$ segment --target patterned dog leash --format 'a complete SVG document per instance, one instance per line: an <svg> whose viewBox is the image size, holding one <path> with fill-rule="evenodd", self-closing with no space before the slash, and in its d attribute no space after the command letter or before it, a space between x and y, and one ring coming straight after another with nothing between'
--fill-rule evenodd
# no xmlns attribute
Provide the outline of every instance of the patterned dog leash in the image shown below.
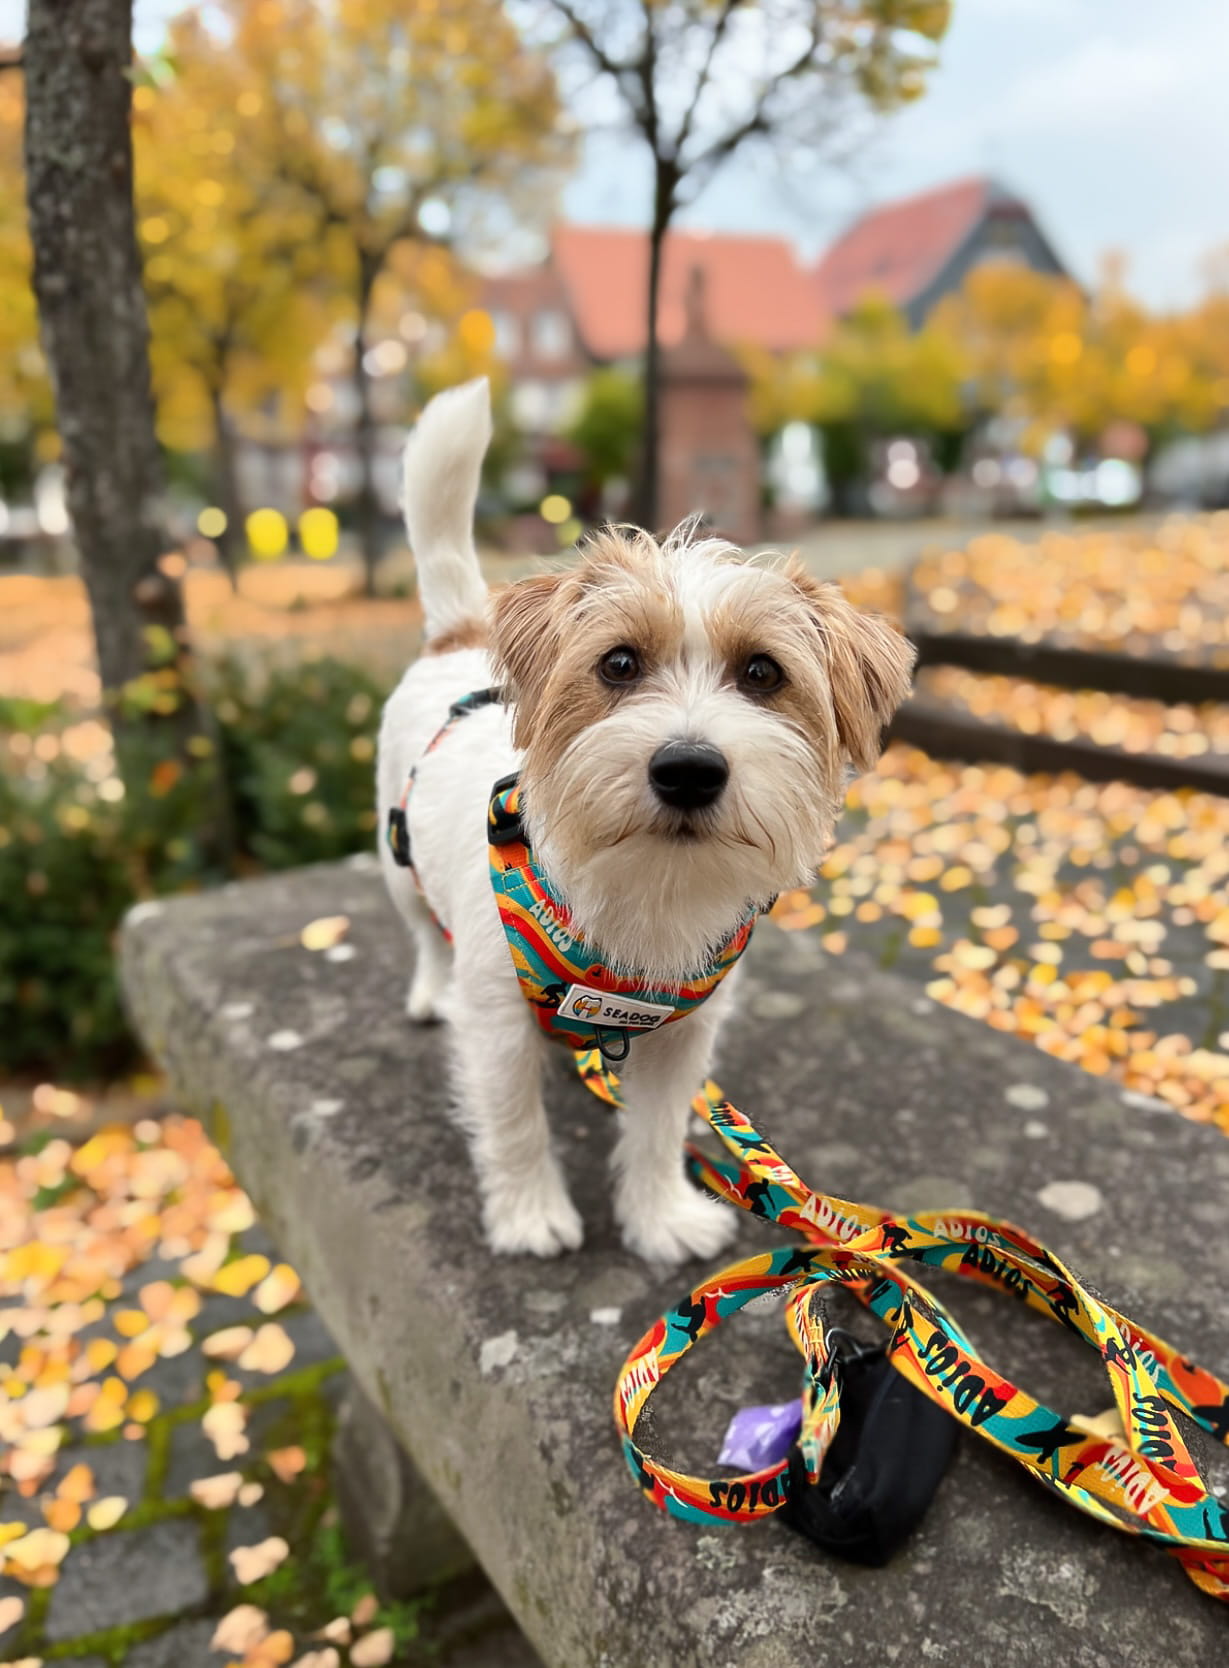
<svg viewBox="0 0 1229 1668"><path fill-rule="evenodd" d="M1229 1601L1229 1514L1204 1483L1171 1416L1172 1407L1229 1445L1229 1386L1095 1297L1053 1253L1021 1229L978 1212L958 1210L903 1217L814 1191L803 1182L711 1081L692 1103L731 1155L716 1160L689 1145L689 1169L705 1187L760 1218L800 1232L804 1242L746 1258L698 1284L685 1300L657 1320L631 1352L618 1376L613 1409L631 1475L653 1504L687 1521L751 1522L784 1508L798 1489L817 1482L841 1420L841 1384L815 1301L825 1282L839 1282L890 1328L886 1358L901 1376L954 1418L1002 1450L1077 1509L1122 1532L1138 1535L1171 1551L1201 1591ZM660 1379L690 1348L747 1303L771 1292L789 1292L785 1322L804 1360L801 1431L795 1455L743 1476L714 1478L689 1476L652 1459L636 1442L637 1423ZM945 1269L1017 1298L1059 1323L1098 1352L1107 1374L1120 1427L1112 1433L1065 1419L981 1360L952 1314L899 1265L909 1262ZM617 1105L617 1082L595 1050L576 1058L581 1078L596 1095Z"/></svg>

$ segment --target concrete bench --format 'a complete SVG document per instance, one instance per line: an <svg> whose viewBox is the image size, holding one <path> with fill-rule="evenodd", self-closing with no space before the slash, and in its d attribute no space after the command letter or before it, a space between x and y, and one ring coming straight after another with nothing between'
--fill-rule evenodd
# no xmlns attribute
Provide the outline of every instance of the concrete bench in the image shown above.
<svg viewBox="0 0 1229 1668"><path fill-rule="evenodd" d="M584 1251L551 1263L491 1259L478 1232L463 1141L449 1120L439 1033L410 1029L403 1015L407 947L372 864L358 859L138 910L125 928L121 958L128 1001L147 1043L218 1140L376 1406L550 1668L766 1668L916 1661L1021 1668L1059 1660L1076 1668L1209 1668L1225 1661L1228 1616L1160 1552L1081 1519L986 1445L965 1436L923 1529L889 1569L873 1572L827 1559L777 1521L751 1529L691 1527L665 1518L639 1499L618 1451L609 1409L617 1366L649 1321L681 1295L698 1269L657 1276L617 1248L607 1197L608 1116L558 1064L551 1097L559 1144L588 1228ZM1028 1224L1130 1314L1217 1369L1229 1366L1229 1141L927 1001L913 985L852 960L826 960L814 938L762 925L749 955L742 1007L721 1063L721 1082L813 1185L902 1209L973 1203ZM800 1372L778 1310L761 1307L738 1317L671 1374L653 1404L652 1450L695 1471L711 1470L728 1415L736 1406L796 1395ZM1057 1408L1092 1415L1107 1406L1106 1384L1089 1352L1010 1301L949 1282L948 1294L984 1353ZM347 955L302 949L299 930L321 915L348 915ZM1193 1433L1192 1446L1212 1484L1229 1485L1229 1452ZM772 1243L769 1230L748 1219L739 1253Z"/></svg>

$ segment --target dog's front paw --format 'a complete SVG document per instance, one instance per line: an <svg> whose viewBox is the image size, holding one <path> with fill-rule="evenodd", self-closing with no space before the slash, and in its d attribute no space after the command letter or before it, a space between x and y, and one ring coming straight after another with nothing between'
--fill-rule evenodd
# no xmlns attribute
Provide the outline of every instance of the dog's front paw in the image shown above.
<svg viewBox="0 0 1229 1668"><path fill-rule="evenodd" d="M580 1247L583 1237L582 1221L567 1192L563 1178L553 1163L514 1183L502 1180L488 1187L484 1203L483 1220L487 1240L493 1251L500 1254L548 1257Z"/></svg>
<svg viewBox="0 0 1229 1668"><path fill-rule="evenodd" d="M648 1261L664 1265L675 1265L692 1257L711 1258L728 1246L737 1233L739 1222L735 1212L698 1191L680 1178L677 1190L663 1200L660 1195L637 1201L622 1210L623 1240L628 1249Z"/></svg>

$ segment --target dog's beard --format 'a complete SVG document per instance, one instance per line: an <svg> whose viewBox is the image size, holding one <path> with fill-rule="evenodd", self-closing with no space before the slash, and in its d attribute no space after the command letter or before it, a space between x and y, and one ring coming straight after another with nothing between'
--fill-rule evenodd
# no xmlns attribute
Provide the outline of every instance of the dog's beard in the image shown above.
<svg viewBox="0 0 1229 1668"><path fill-rule="evenodd" d="M732 694L715 694L685 716L686 728L722 749L730 768L729 784L715 805L686 812L662 806L649 785L648 763L657 746L681 732L677 704L658 698L629 703L576 735L549 767L535 772L531 759L522 777L530 839L549 880L566 903L577 928L618 967L665 984L683 979L705 964L745 918L787 887L809 883L835 822L836 799L804 737L787 721Z"/></svg>

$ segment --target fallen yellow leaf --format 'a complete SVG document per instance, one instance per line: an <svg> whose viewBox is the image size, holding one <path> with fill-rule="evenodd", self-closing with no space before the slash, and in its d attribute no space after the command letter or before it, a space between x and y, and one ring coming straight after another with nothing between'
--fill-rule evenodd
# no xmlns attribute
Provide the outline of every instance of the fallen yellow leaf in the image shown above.
<svg viewBox="0 0 1229 1668"><path fill-rule="evenodd" d="M214 1276L211 1283L214 1290L229 1296L243 1296L269 1273L270 1265L268 1258L259 1254L249 1254L221 1267Z"/></svg>
<svg viewBox="0 0 1229 1668"><path fill-rule="evenodd" d="M87 1522L91 1528L97 1531L105 1531L111 1528L120 1520L127 1508L128 1503L126 1498L121 1496L107 1496L99 1499L88 1508L86 1515Z"/></svg>
<svg viewBox="0 0 1229 1668"><path fill-rule="evenodd" d="M19 1575L36 1572L47 1566L59 1566L71 1547L67 1533L49 1528L38 1527L10 1543L5 1552L7 1566L15 1566Z"/></svg>
<svg viewBox="0 0 1229 1668"><path fill-rule="evenodd" d="M0 1599L0 1635L2 1635L22 1620L25 1612L25 1601L17 1595L11 1595Z"/></svg>
<svg viewBox="0 0 1229 1668"><path fill-rule="evenodd" d="M349 917L342 915L317 918L309 923L300 932L300 941L305 949L312 951L321 951L333 947L344 938L349 928Z"/></svg>
<svg viewBox="0 0 1229 1668"><path fill-rule="evenodd" d="M127 1406L127 1417L139 1424L144 1424L153 1419L159 1408L159 1398L152 1389L145 1388L134 1393L129 1399Z"/></svg>

